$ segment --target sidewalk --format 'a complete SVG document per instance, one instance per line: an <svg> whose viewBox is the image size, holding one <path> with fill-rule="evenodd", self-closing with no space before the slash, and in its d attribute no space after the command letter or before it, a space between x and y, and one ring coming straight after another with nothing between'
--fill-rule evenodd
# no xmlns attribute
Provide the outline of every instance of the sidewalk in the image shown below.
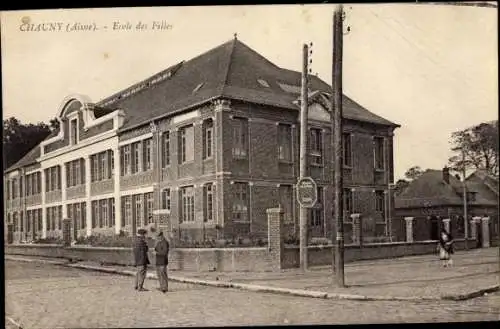
<svg viewBox="0 0 500 329"><path fill-rule="evenodd" d="M462 300L476 297L499 289L498 247L459 252L455 254L453 268L443 268L435 255L430 255L351 263L345 265L345 282L348 288L337 288L330 267L315 267L304 273L298 269L285 270L278 272L201 272L171 271L169 275L172 281L265 292L270 292L320 298L334 298L360 300L436 300L443 299ZM135 269L131 267L115 266L104 266L88 262L81 262L74 264L66 264L66 266L130 275L135 275ZM148 278L156 278L154 271L150 269ZM6 255L6 259L27 258Z"/></svg>

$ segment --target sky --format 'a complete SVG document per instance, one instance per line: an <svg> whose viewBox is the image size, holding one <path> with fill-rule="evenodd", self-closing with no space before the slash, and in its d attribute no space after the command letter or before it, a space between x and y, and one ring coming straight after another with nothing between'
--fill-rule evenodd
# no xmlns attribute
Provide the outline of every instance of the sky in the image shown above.
<svg viewBox="0 0 500 329"><path fill-rule="evenodd" d="M313 43L312 71L329 84L332 79L332 21L334 5L274 5L268 6L170 7L19 11L1 12L3 118L15 116L24 123L47 122L55 116L64 98L75 93L87 95L95 102L174 64L194 57L233 38L234 33L246 44L280 67L301 71L302 43ZM498 119L497 9L458 6L398 4L358 5L345 5L346 16L345 25L352 29L344 36L343 69L343 93L378 115L401 125L395 132L395 178L402 178L406 169L417 165L424 169L442 169L451 155L449 140L452 132L486 121ZM36 27L39 23L60 23L62 31L21 31L21 23L28 22ZM96 24L96 31L66 31L75 24ZM130 23L132 30L112 30L115 23L123 24ZM154 21L171 27L163 30L151 29ZM139 23L148 25L148 29L134 30Z"/></svg>

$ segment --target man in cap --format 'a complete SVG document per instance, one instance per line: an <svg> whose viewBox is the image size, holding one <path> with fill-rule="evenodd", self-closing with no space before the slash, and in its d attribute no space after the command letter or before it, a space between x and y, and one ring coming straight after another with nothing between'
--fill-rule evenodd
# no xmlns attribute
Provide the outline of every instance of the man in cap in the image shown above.
<svg viewBox="0 0 500 329"><path fill-rule="evenodd" d="M164 235L163 232L160 231L157 237L157 240L155 245L156 259L156 266L157 274L160 286L159 290L165 293L168 291L168 281L167 268L168 262L169 244Z"/></svg>
<svg viewBox="0 0 500 329"><path fill-rule="evenodd" d="M135 282L135 289L139 291L147 291L143 286L146 277L148 264L150 263L148 256L148 246L145 237L147 231L143 229L138 229L137 236L133 246L134 253L135 265L137 268L137 272Z"/></svg>

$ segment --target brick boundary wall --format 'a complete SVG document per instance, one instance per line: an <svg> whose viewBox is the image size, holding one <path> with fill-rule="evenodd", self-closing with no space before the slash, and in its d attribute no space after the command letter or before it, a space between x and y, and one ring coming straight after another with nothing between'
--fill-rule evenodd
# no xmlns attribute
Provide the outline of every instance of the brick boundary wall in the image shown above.
<svg viewBox="0 0 500 329"><path fill-rule="evenodd" d="M179 270L205 272L211 271L226 272L242 272L249 271L262 272L279 271L280 269L299 268L299 247L284 247L278 248L276 244L274 249L262 248L194 248L172 249L170 255L169 266L170 270ZM132 248L113 248L74 246L65 248L59 245L17 245L5 245L5 255L16 255L46 257L100 262L105 264L126 265L133 265ZM361 247L354 245L347 245L345 251L345 261L350 262L366 260L384 259L415 255L423 255L436 253L437 240L411 243L388 243L366 244ZM332 246L316 246L308 248L310 266L325 265L330 265L332 261ZM457 240L455 244L456 250L464 250L464 240ZM469 250L476 246L469 240ZM151 252L150 259L154 264L154 256Z"/></svg>

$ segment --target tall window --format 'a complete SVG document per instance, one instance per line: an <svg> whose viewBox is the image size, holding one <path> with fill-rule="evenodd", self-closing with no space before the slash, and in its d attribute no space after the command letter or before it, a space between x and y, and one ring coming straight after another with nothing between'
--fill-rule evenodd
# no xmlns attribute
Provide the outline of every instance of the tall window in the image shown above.
<svg viewBox="0 0 500 329"><path fill-rule="evenodd" d="M73 161L65 163L66 173L66 185L67 187L71 187L79 185L84 183L84 172L83 163L82 159L78 159Z"/></svg>
<svg viewBox="0 0 500 329"><path fill-rule="evenodd" d="M145 210L146 218L146 223L149 224L154 222L153 217L153 194L152 192L150 193L146 193L144 196L146 204Z"/></svg>
<svg viewBox="0 0 500 329"><path fill-rule="evenodd" d="M54 191L56 190L60 190L61 188L60 170L61 170L60 166L53 166L53 167L45 169L46 181L46 192Z"/></svg>
<svg viewBox="0 0 500 329"><path fill-rule="evenodd" d="M128 145L122 146L120 150L121 173L121 176L128 175L131 173L131 146L129 143Z"/></svg>
<svg viewBox="0 0 500 329"><path fill-rule="evenodd" d="M143 216L142 199L142 195L138 194L140 195L135 195L133 196L134 202L134 206L135 214L134 219L137 226L141 225L143 222Z"/></svg>
<svg viewBox="0 0 500 329"><path fill-rule="evenodd" d="M381 212L384 213L385 209L385 204L384 191L380 190L377 190L375 193L376 204L375 207L377 212Z"/></svg>
<svg viewBox="0 0 500 329"><path fill-rule="evenodd" d="M21 211L20 214L20 231L23 232L24 232L24 212Z"/></svg>
<svg viewBox="0 0 500 329"><path fill-rule="evenodd" d="M348 216L353 213L353 193L351 189L349 188L345 188L343 191L343 199L344 201L343 206L343 210L345 215ZM347 219L349 220L349 216Z"/></svg>
<svg viewBox="0 0 500 329"><path fill-rule="evenodd" d="M126 197L122 197L122 202L124 206L124 222L125 226L130 226L132 223L132 209L131 196L124 196Z"/></svg>
<svg viewBox="0 0 500 329"><path fill-rule="evenodd" d="M179 145L180 159L180 163L190 162L194 160L194 130L193 126L188 126L180 129Z"/></svg>
<svg viewBox="0 0 500 329"><path fill-rule="evenodd" d="M81 183L81 174L80 163L80 159L78 159L73 161L72 162L72 173L74 185L80 185Z"/></svg>
<svg viewBox="0 0 500 329"><path fill-rule="evenodd" d="M102 152L98 154L99 162L99 169L98 178L99 180L103 180L108 179L108 165L107 152Z"/></svg>
<svg viewBox="0 0 500 329"><path fill-rule="evenodd" d="M92 228L97 228L99 224L99 205L98 201L92 201Z"/></svg>
<svg viewBox="0 0 500 329"><path fill-rule="evenodd" d="M113 198L109 198L108 201L109 211L109 215L110 227L113 227L115 224L115 199Z"/></svg>
<svg viewBox="0 0 500 329"><path fill-rule="evenodd" d="M133 174L137 173L137 172L141 171L140 165L141 165L140 157L141 153L140 152L140 148L141 142L136 142L131 144L132 161L131 172Z"/></svg>
<svg viewBox="0 0 500 329"><path fill-rule="evenodd" d="M375 169L384 169L384 138L382 137L375 137L374 140L374 153Z"/></svg>
<svg viewBox="0 0 500 329"><path fill-rule="evenodd" d="M27 225L26 230L27 232L31 232L31 227L32 215L31 211L27 211L26 215L27 221Z"/></svg>
<svg viewBox="0 0 500 329"><path fill-rule="evenodd" d="M14 178L12 181L12 199L14 199L18 197L17 190L17 179ZM46 169L46 173L48 170L49 169Z"/></svg>
<svg viewBox="0 0 500 329"><path fill-rule="evenodd" d="M204 222L213 221L214 219L214 209L213 205L214 195L214 185L211 183L204 185L203 196L204 196L203 201L204 218Z"/></svg>
<svg viewBox="0 0 500 329"><path fill-rule="evenodd" d="M14 231L19 231L19 226L18 228L19 223L18 222L18 217L17 212L14 212L13 215L13 221Z"/></svg>
<svg viewBox="0 0 500 329"><path fill-rule="evenodd" d="M293 197L292 186L290 185L280 185L279 190L280 205L284 212L284 218L285 222L292 222Z"/></svg>
<svg viewBox="0 0 500 329"><path fill-rule="evenodd" d="M32 175L26 175L25 179L26 181L26 196L28 196L32 194Z"/></svg>
<svg viewBox="0 0 500 329"><path fill-rule="evenodd" d="M324 227L323 210L323 187L317 187L317 201L315 205L311 210L311 226L314 227L322 229Z"/></svg>
<svg viewBox="0 0 500 329"><path fill-rule="evenodd" d="M310 150L311 160L313 164L320 165L323 163L323 139L322 130L320 129L312 128L310 131Z"/></svg>
<svg viewBox="0 0 500 329"><path fill-rule="evenodd" d="M291 127L290 125L280 124L278 127L278 152L279 160L288 162L292 161L292 140Z"/></svg>
<svg viewBox="0 0 500 329"><path fill-rule="evenodd" d="M114 167L113 163L114 159L113 153L111 150L107 150L91 156L91 182L106 180L111 179L112 175L112 170ZM84 182L84 176L82 176L82 182ZM83 160L81 165L84 165ZM83 169L82 171L83 175L84 173Z"/></svg>
<svg viewBox="0 0 500 329"><path fill-rule="evenodd" d="M233 147L232 149L233 157L238 158L247 158L248 136L248 120L244 118L233 118Z"/></svg>
<svg viewBox="0 0 500 329"><path fill-rule="evenodd" d="M98 178L99 167L98 154L93 154L95 155L91 155L91 180L92 182L100 180Z"/></svg>
<svg viewBox="0 0 500 329"><path fill-rule="evenodd" d="M233 221L247 222L249 220L248 215L248 183L234 183L233 209L232 210L233 217Z"/></svg>
<svg viewBox="0 0 500 329"><path fill-rule="evenodd" d="M87 228L86 227L86 209L87 207L86 202L82 202L81 204L80 202L81 216L81 220L80 224L81 224L80 228L83 229Z"/></svg>
<svg viewBox="0 0 500 329"><path fill-rule="evenodd" d="M73 204L68 204L67 207L67 215L69 219L73 219L75 218L74 216L75 214L73 212Z"/></svg>
<svg viewBox="0 0 500 329"><path fill-rule="evenodd" d="M59 207L55 207L57 208L58 222L58 227L61 231L62 227L62 206L57 206Z"/></svg>
<svg viewBox="0 0 500 329"><path fill-rule="evenodd" d="M77 144L78 138L78 130L77 119L72 119L70 122L71 140L71 144L73 145Z"/></svg>
<svg viewBox="0 0 500 329"><path fill-rule="evenodd" d="M189 187L185 187L181 188L180 192L181 200L181 222L194 222L194 190L193 186L187 186Z"/></svg>
<svg viewBox="0 0 500 329"><path fill-rule="evenodd" d="M79 203L75 203L77 204L74 204L75 211L74 211L76 219L75 225L77 229L82 227L82 217L81 204Z"/></svg>
<svg viewBox="0 0 500 329"><path fill-rule="evenodd" d="M170 189L167 188L162 191L162 209L170 210L171 208L171 200Z"/></svg>
<svg viewBox="0 0 500 329"><path fill-rule="evenodd" d="M170 165L170 133L171 132L167 131L163 133L162 138L162 164L163 168L164 168L169 165Z"/></svg>
<svg viewBox="0 0 500 329"><path fill-rule="evenodd" d="M110 164L110 174L109 176L110 178L113 177L114 173L115 166L114 163L114 152L113 150L109 150Z"/></svg>
<svg viewBox="0 0 500 329"><path fill-rule="evenodd" d="M213 121L212 119L208 119L203 122L203 159L206 159L212 157L213 147Z"/></svg>
<svg viewBox="0 0 500 329"><path fill-rule="evenodd" d="M99 227L108 227L109 225L108 210L109 205L108 204L108 199L101 199L103 200L99 200L101 220L99 222Z"/></svg>
<svg viewBox="0 0 500 329"><path fill-rule="evenodd" d="M150 138L143 141L143 171L147 171L152 169L152 138Z"/></svg>
<svg viewBox="0 0 500 329"><path fill-rule="evenodd" d="M343 145L343 162L344 166L351 167L352 165L352 157L351 138L351 134L349 133L344 133L342 137L343 137L342 141Z"/></svg>
<svg viewBox="0 0 500 329"><path fill-rule="evenodd" d="M25 192L27 196L32 195L39 194L40 192L41 180L41 176L40 172L35 172L26 176ZM8 199L10 196L10 184L7 184L8 189L7 194Z"/></svg>

